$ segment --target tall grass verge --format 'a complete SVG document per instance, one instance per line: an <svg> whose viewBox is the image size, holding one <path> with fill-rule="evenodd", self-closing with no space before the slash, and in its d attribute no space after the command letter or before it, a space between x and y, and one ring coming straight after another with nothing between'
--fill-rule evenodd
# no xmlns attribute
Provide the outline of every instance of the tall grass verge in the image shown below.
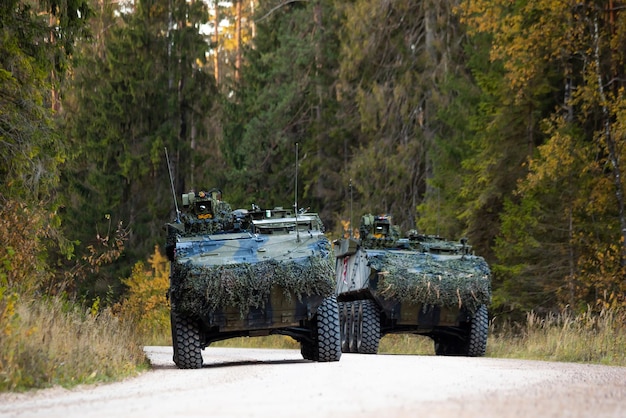
<svg viewBox="0 0 626 418"><path fill-rule="evenodd" d="M0 294L0 391L15 391L59 385L67 387L79 384L114 380L134 374L148 367L142 348L130 323L123 322L113 315L110 309L98 309L97 304L86 310L58 297L24 300L15 294L10 295Z"/></svg>
<svg viewBox="0 0 626 418"><path fill-rule="evenodd" d="M490 337L488 342L487 355L493 357L529 359L556 361L592 363L619 366L626 366L626 312L617 310L603 310L597 314L590 311L577 315L567 312L542 316L532 312L527 313L524 325L505 321L500 323L496 320L492 321L490 327Z"/></svg>

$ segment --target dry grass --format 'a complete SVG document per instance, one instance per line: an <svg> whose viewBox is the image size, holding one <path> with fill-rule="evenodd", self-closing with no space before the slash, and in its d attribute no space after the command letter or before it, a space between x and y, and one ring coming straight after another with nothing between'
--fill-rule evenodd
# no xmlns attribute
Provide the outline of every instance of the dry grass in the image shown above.
<svg viewBox="0 0 626 418"><path fill-rule="evenodd" d="M211 346L220 347L230 347L253 348L263 348L286 349L300 349L300 344L292 338L288 336L278 335L269 335L271 336L259 337L240 337L216 342L211 344Z"/></svg>
<svg viewBox="0 0 626 418"><path fill-rule="evenodd" d="M112 380L134 374L148 366L142 348L131 326L122 323L107 309L99 311L93 307L85 313L74 305L58 298L25 301L13 296L11 301L8 297L0 298L0 310L5 314L0 329L0 391L47 387L55 385L70 386L82 383Z"/></svg>
<svg viewBox="0 0 626 418"><path fill-rule="evenodd" d="M433 340L428 337L410 334L390 334L383 337L380 342L379 349L379 353L394 354L430 355L434 355L434 345Z"/></svg>
<svg viewBox="0 0 626 418"><path fill-rule="evenodd" d="M626 311L604 310L599 313L588 312L576 316L570 313L552 314L542 317L532 312L528 313L525 324L499 323L492 321L487 354L492 357L532 359L555 361L594 363L621 366L626 366Z"/></svg>
<svg viewBox="0 0 626 418"><path fill-rule="evenodd" d="M57 385L70 386L77 384L114 380L134 374L148 367L142 349L143 345L171 345L169 326L160 327L149 334L138 334L137 321L121 321L107 309L101 310L96 306L86 310L57 298L41 300L21 300L15 295L0 295L0 391L19 390ZM491 321L487 356L492 357L592 363L626 366L626 312L606 310L598 314L588 313L579 315L561 314L542 317L534 313L528 313L525 324ZM434 355L433 341L428 337L406 334L391 334L382 338L379 352L389 354ZM276 335L267 337L237 338L213 343L212 346L231 347L299 349L299 344L290 337Z"/></svg>
<svg viewBox="0 0 626 418"><path fill-rule="evenodd" d="M570 313L552 314L542 317L533 312L526 314L526 322L522 324L505 321L501 323L491 321L487 350L487 357L527 359L553 361L592 363L626 367L626 312L606 310L596 314L591 312L575 315ZM406 334L386 335L381 341L379 353L434 355L434 346L431 338Z"/></svg>

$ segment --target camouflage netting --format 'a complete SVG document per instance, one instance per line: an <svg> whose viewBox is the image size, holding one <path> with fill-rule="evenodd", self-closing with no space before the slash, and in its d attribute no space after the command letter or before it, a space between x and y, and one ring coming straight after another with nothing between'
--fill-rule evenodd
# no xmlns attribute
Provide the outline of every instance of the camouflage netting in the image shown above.
<svg viewBox="0 0 626 418"><path fill-rule="evenodd" d="M463 307L474 313L480 305L490 304L491 296L490 271L486 262L480 257L467 256L462 258L443 259L429 254L412 255L396 254L385 254L370 257L370 265L379 272L378 290L380 295L388 299L396 299L404 302L428 304L449 307Z"/></svg>
<svg viewBox="0 0 626 418"><path fill-rule="evenodd" d="M232 209L228 203L220 201L216 203L215 212L211 218L201 218L194 214L188 214L186 213L182 215L182 220L185 226L184 232L179 235L184 236L191 236L199 234L215 234L232 228L233 222Z"/></svg>
<svg viewBox="0 0 626 418"><path fill-rule="evenodd" d="M179 266L175 279L172 284L172 298L180 310L190 315L207 316L212 312L234 307L240 310L242 318L246 315L251 307L263 309L273 287L279 287L289 301L293 294L300 298L304 295L319 295L327 297L333 294L335 286L333 266L329 257L314 256L295 261L281 262L270 260L252 264L244 263L231 265L209 266Z"/></svg>

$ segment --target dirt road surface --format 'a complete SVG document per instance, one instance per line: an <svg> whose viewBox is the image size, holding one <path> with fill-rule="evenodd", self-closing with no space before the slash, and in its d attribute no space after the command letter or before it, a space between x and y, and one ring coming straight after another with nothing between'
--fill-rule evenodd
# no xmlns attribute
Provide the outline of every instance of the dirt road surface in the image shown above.
<svg viewBox="0 0 626 418"><path fill-rule="evenodd" d="M178 370L173 364L171 347L145 347L154 369L124 382L79 387L70 390L55 388L19 394L0 394L0 417L132 417L143 418L166 417L339 417L343 418L398 417L479 418L542 417L626 417L626 368L591 365L482 358L421 356L344 354L338 363L316 363L303 360L298 350L241 349L208 347L203 353L205 366L198 370Z"/></svg>

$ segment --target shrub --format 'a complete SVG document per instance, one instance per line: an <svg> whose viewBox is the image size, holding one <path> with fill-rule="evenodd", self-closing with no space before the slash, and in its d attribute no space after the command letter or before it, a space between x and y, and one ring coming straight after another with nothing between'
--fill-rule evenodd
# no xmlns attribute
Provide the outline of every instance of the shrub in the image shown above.
<svg viewBox="0 0 626 418"><path fill-rule="evenodd" d="M141 261L137 262L133 268L131 276L121 281L127 286L127 296L118 307L121 316L126 321L133 323L142 342L147 345L171 345L171 337L168 300L167 295L169 284L169 263L166 257L161 253L157 245L153 254L148 260L149 268Z"/></svg>

